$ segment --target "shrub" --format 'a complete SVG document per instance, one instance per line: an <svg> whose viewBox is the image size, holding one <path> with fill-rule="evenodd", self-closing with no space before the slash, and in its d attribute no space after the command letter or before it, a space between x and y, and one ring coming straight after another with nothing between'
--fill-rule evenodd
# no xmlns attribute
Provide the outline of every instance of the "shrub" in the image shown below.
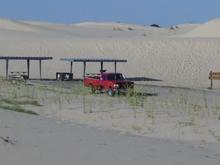
<svg viewBox="0 0 220 165"><path fill-rule="evenodd" d="M152 24L149 26L159 28L161 27L157 24Z"/></svg>

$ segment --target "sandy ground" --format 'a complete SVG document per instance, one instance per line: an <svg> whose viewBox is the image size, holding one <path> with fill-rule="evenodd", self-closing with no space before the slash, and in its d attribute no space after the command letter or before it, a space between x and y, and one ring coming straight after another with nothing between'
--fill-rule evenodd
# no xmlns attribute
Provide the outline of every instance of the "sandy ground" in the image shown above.
<svg viewBox="0 0 220 165"><path fill-rule="evenodd" d="M135 85L135 91L140 94L145 96L126 96L108 97L105 93L101 94L91 95L88 89L83 87L80 82L48 82L30 82L36 85L16 85L10 84L0 87L1 93L0 99L1 107L4 108L11 105L13 109L19 109L18 105L20 100L20 107L29 110L36 112L41 115L61 121L66 121L96 127L102 129L119 131L123 133L129 133L144 136L164 139L168 139L189 141L212 142L220 142L220 105L219 101L220 97L219 91L200 90L185 88L179 88Z"/></svg>
<svg viewBox="0 0 220 165"><path fill-rule="evenodd" d="M135 77L139 76L162 80L162 82L146 82L150 84L167 85L188 87L205 88L209 87L210 83L208 77L210 70L218 71L219 69L220 35L219 32L220 20L212 20L206 23L197 25L191 24L179 25L171 27L157 28L146 26L118 23L95 23L95 22L70 25L55 24L36 22L19 21L6 19L0 19L0 56L53 56L53 61L43 62L43 77L48 78L55 78L55 72L68 71L70 67L68 63L60 61L60 58L67 57L92 58L114 58L127 59L129 63L119 65L118 70L129 77ZM19 61L15 62L9 61L9 71L26 71L26 62ZM31 78L39 77L38 62L31 62ZM77 78L82 78L82 73L83 69L82 64L74 64L74 76ZM99 71L101 65L87 64L88 69L87 72L91 73ZM5 61L0 62L1 71L1 75L5 75ZM105 68L111 72L114 68L114 64L104 64ZM219 88L219 83L217 80L216 87Z"/></svg>
<svg viewBox="0 0 220 165"><path fill-rule="evenodd" d="M82 165L88 164L95 165L113 165L131 165L135 164L139 165L147 164L158 165L162 164L166 165L177 164L186 165L190 164L201 165L218 165L220 162L220 148L219 144L213 143L209 143L205 144L197 142L185 142L169 140L154 139L145 137L135 136L127 134L120 134L116 132L100 130L94 128L73 124L66 122L58 123L58 121L42 117L36 117L14 112L7 112L0 110L0 136L4 137L8 136L12 144L0 140L0 163L6 165L37 165L41 164L54 165L58 165L62 164L69 165L75 164Z"/></svg>
<svg viewBox="0 0 220 165"><path fill-rule="evenodd" d="M69 64L59 60L63 57L98 58L117 58L128 59L128 63L119 65L118 70L129 77L145 77L163 80L155 82L140 82L148 85L135 87L138 93L144 94L144 96L132 97L117 97L111 98L104 94L91 95L78 83L48 82L50 83L29 82L29 85L9 83L1 80L0 93L0 164L8 165L51 164L92 164L96 165L103 164L167 164L214 164L220 164L220 104L219 81L214 81L214 91L207 90L210 84L208 74L210 70L219 71L220 35L219 31L220 21L216 19L203 24L195 25L190 24L173 26L172 28L155 28L147 26L131 25L119 23L97 23L93 22L68 25L0 19L0 56L53 56L53 61L43 62L43 78L55 78L55 72L69 71ZM26 71L26 63L20 61L9 61L10 71ZM31 78L39 77L37 62L31 62ZM74 77L82 78L82 64L74 64ZM34 112L41 115L35 116L15 112L5 111L7 109L17 111ZM88 64L88 72L97 72L99 65ZM5 61L1 61L0 65L1 75L5 74ZM105 68L113 71L113 64L104 64ZM160 86L172 86L176 87L162 87Z"/></svg>
<svg viewBox="0 0 220 165"><path fill-rule="evenodd" d="M175 88L151 86L142 86L136 85L135 90L139 93L146 96L138 96L128 97L124 96L111 98L105 94L100 94L94 95L81 93L77 95L75 89L81 88L79 84L70 83L60 83L53 83L53 87L57 85L58 89L60 85L65 86L67 89L63 91L51 92L51 90L38 91L30 89L31 96L38 99L43 106L44 107L32 107L31 109L42 115L62 121L66 121L83 124L107 130L116 130L125 133L157 138L189 141L212 142L220 142L220 106L219 102L220 96L219 91L199 90L184 88ZM71 85L73 94L66 94L72 90L67 87Z"/></svg>
<svg viewBox="0 0 220 165"><path fill-rule="evenodd" d="M137 86L136 90L141 90L145 96L140 98L123 96L112 98L104 94L91 95L82 89L79 82L75 83L69 82L28 82L35 85L16 85L8 83L5 86L2 82L0 99L2 104L2 99L10 99L12 102L22 100L24 103L31 100L38 101L41 106L23 104L23 108L37 112L41 116L36 116L20 113L0 110L0 163L5 165L52 164L92 164L96 165L103 164L147 164L193 164L204 165L209 164L216 165L220 163L220 130L219 91L198 90L183 88L174 88L150 86ZM65 89L59 86L65 86Z"/></svg>

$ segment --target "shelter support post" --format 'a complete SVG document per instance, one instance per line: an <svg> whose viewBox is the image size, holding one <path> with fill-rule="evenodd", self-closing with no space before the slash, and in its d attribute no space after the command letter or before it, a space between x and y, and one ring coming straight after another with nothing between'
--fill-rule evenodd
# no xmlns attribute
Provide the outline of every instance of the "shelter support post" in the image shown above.
<svg viewBox="0 0 220 165"><path fill-rule="evenodd" d="M86 71L86 62L84 60L83 65L84 65L83 70L83 79L85 79Z"/></svg>
<svg viewBox="0 0 220 165"><path fill-rule="evenodd" d="M70 65L70 73L73 73L73 70L72 72L73 68L73 62L71 60Z"/></svg>
<svg viewBox="0 0 220 165"><path fill-rule="evenodd" d="M115 74L117 71L117 62L116 61L114 62Z"/></svg>
<svg viewBox="0 0 220 165"><path fill-rule="evenodd" d="M102 74L103 72L103 61L100 62L100 68L101 66L100 71Z"/></svg>
<svg viewBox="0 0 220 165"><path fill-rule="evenodd" d="M27 76L29 80L30 72L30 59L27 59Z"/></svg>
<svg viewBox="0 0 220 165"><path fill-rule="evenodd" d="M6 79L8 79L8 75L9 65L9 61L10 60L6 59Z"/></svg>
<svg viewBox="0 0 220 165"><path fill-rule="evenodd" d="M40 77L40 81L42 78L42 60L39 60L39 69Z"/></svg>

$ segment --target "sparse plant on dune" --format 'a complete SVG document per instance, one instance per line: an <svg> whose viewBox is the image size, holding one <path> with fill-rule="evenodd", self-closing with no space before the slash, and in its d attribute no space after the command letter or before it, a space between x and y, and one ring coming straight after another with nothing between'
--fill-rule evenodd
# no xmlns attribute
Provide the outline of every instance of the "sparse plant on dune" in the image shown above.
<svg viewBox="0 0 220 165"><path fill-rule="evenodd" d="M133 31L134 29L130 27L128 27L129 32L130 31Z"/></svg>
<svg viewBox="0 0 220 165"><path fill-rule="evenodd" d="M113 29L113 31L123 31L123 29L117 26L114 26Z"/></svg>
<svg viewBox="0 0 220 165"><path fill-rule="evenodd" d="M8 99L1 99L0 102L6 103L7 104L22 105L28 105L41 106L37 100L19 100L15 99L17 100L10 98L6 98Z"/></svg>
<svg viewBox="0 0 220 165"><path fill-rule="evenodd" d="M130 88L128 88L128 90L125 96L126 96L127 99L131 106L132 106L136 107L141 106L143 107L144 97L145 97L147 96L143 96L139 94L140 93L134 91L134 89Z"/></svg>
<svg viewBox="0 0 220 165"><path fill-rule="evenodd" d="M2 109L14 111L19 112L25 113L29 114L38 115L36 112L29 110L27 110L21 106L27 105L40 106L40 104L36 101L24 100L18 101L20 100L14 100L13 98L9 98L7 99L1 99L0 102L0 108Z"/></svg>
<svg viewBox="0 0 220 165"><path fill-rule="evenodd" d="M5 110L9 110L12 111L25 113L34 115L38 115L39 114L35 112L30 110L27 110L18 105L0 105L0 108Z"/></svg>
<svg viewBox="0 0 220 165"><path fill-rule="evenodd" d="M139 133L141 133L141 132L143 129L143 127L139 125L135 124L134 124L131 126L133 130Z"/></svg>
<svg viewBox="0 0 220 165"><path fill-rule="evenodd" d="M60 115L64 120L65 114L69 108L73 112L67 112L73 115L66 118L72 120L76 117L78 121L82 119L77 118L79 114L90 123L100 124L100 122L112 123L112 128L117 129L128 129L135 133L141 134L148 133L157 133L159 126L164 123L164 127L173 125L174 131L177 135L180 131L180 137L186 135L187 131L199 135L203 130L204 120L215 119L211 122L219 122L220 116L220 107L218 101L214 106L213 99L210 103L210 96L205 92L192 92L187 89L165 89L165 92L156 96L152 96L146 95L149 93L148 88L151 92L160 91L154 88L140 86L140 87L135 86L135 90L139 92L131 90L125 95L115 95L115 97L110 97L103 93L91 94L89 89L84 87L82 83L69 88L63 88L61 83L60 86L49 85L41 86L40 85L26 86L21 84L17 85L6 82L6 84L2 83L0 87L0 108L2 109L26 113L33 114L37 114L36 112L42 112L39 110L44 110L50 114L56 115L57 118ZM219 138L217 131L211 128L209 129L214 132L215 138ZM32 109L27 107L33 107L36 111L31 111ZM49 109L51 104L53 108ZM128 121L127 125L123 124ZM48 108L43 108L44 105ZM211 125L206 127L213 127ZM75 112L77 115L74 117ZM80 114L78 110L81 110ZM39 114L45 114L43 112Z"/></svg>

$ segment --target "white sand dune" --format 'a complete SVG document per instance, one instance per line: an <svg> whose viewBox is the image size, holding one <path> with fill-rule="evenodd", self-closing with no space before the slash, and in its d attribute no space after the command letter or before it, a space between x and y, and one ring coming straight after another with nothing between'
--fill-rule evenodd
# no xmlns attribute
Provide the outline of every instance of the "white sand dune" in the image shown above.
<svg viewBox="0 0 220 165"><path fill-rule="evenodd" d="M123 98L110 98L91 96L85 97L77 96L72 97L61 96L57 99L42 89L43 95L34 90L31 90L25 86L29 96L41 99L43 107L30 107L42 116L30 116L13 112L6 112L0 109L0 162L5 165L20 164L24 165L47 164L89 164L93 165L106 164L138 164L186 164L204 165L209 164L219 164L219 116L218 96L210 94L206 95L204 91L196 91L191 94L187 91L169 88L159 89L159 97L147 98L142 107L134 109L129 103L125 104ZM145 82L152 84L205 88L209 86L208 74L210 70L220 71L219 59L220 47L220 38L216 37L219 33L217 29L219 25L216 20L203 25L179 25L172 28L157 28L117 23L85 23L70 25L0 19L0 56L54 56L53 61L43 62L44 77L54 78L56 72L69 71L69 64L61 61L61 57L100 58L119 58L128 59L128 63L118 65L119 71L130 77L146 77L164 80L160 82ZM9 61L10 71L26 71L26 61ZM31 77L38 77L38 62L31 62ZM82 78L82 64L74 64L74 76ZM88 64L88 72L98 71L100 65ZM0 61L0 74L5 75L5 61ZM143 137L110 131L111 129L134 134L147 135ZM3 87L2 97L10 93L8 89ZM155 93L157 89L148 87L145 91ZM113 70L113 65L105 64L106 69ZM190 106L194 106L194 112L188 114ZM219 82L215 82L215 86L219 87ZM21 86L18 91L22 92Z"/></svg>
<svg viewBox="0 0 220 165"><path fill-rule="evenodd" d="M212 20L196 28L190 32L184 35L186 37L192 37L197 38L195 37L202 38L220 38L220 19L214 19L216 20Z"/></svg>
<svg viewBox="0 0 220 165"><path fill-rule="evenodd" d="M0 19L0 29L3 30L1 29L7 30L20 31L33 32L35 31L35 27L33 25L23 22L14 20L4 19Z"/></svg>
<svg viewBox="0 0 220 165"><path fill-rule="evenodd" d="M219 55L220 47L219 43L220 39L212 37L206 38L201 38L203 33L197 37L189 37L189 33L194 33L199 29L204 27L204 25L180 25L172 30L168 28L156 28L145 26L132 25L117 23L84 23L73 25L52 24L48 23L20 21L13 21L2 19L0 21L0 55L3 56L7 55L12 56L18 55L23 56L53 56L55 60L46 62L43 66L44 72L44 77L55 78L55 72L62 71L69 71L69 64L59 60L63 57L90 57L119 58L128 59L128 63L119 65L118 67L119 71L130 77L137 77L135 76L148 77L163 80L160 85L183 86L201 88L207 88L209 85L208 74L210 70L220 70L219 59ZM21 70L26 70L26 63L16 62L10 61L10 71ZM82 64L74 64L74 76L82 78ZM38 77L38 63L32 62L31 73L31 77ZM99 64L88 64L88 72L95 72L99 70ZM211 28L217 29L218 23L216 21L207 24L207 31ZM3 60L0 64L1 71L1 75L5 75L5 64ZM113 70L113 65L105 65L108 70ZM217 35L218 31L213 31L213 36ZM146 82L148 83L155 84L154 82Z"/></svg>

